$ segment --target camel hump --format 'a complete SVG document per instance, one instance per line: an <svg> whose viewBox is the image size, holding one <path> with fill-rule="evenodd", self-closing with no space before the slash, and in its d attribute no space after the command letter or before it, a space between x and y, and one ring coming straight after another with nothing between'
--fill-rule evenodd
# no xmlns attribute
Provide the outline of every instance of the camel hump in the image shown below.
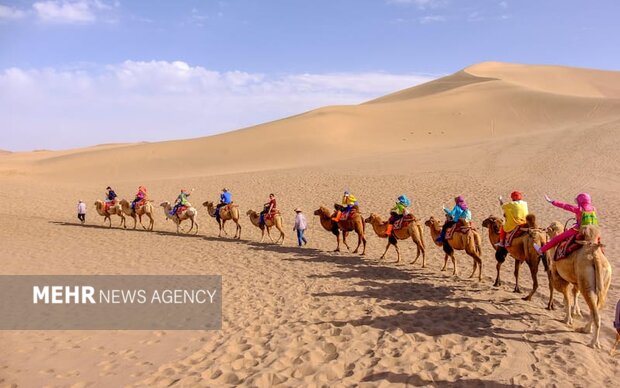
<svg viewBox="0 0 620 388"><path fill-rule="evenodd" d="M528 228L538 228L535 215L530 213L526 216L526 220Z"/></svg>

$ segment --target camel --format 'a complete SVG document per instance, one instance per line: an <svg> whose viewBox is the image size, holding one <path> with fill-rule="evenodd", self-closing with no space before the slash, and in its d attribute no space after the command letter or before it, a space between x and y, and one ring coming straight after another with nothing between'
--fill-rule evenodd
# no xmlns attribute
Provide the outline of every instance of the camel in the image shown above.
<svg viewBox="0 0 620 388"><path fill-rule="evenodd" d="M337 239L337 246L334 252L340 252L340 240L339 233L334 229L333 225L337 225L342 232L342 240L348 251L350 249L346 241L346 238L349 232L354 231L358 234L358 243L353 253L358 253L360 245L363 245L363 250L361 255L365 255L366 244L365 231L365 224L361 213L357 212L345 220L342 220L337 223L331 219L334 215L333 211L324 206L319 206L321 207L314 212L315 215L319 216L321 224L325 229L336 235Z"/></svg>
<svg viewBox="0 0 620 388"><path fill-rule="evenodd" d="M517 293L521 292L519 285L519 272L521 264L525 262L529 267L533 283L533 287L530 293L521 299L528 301L532 298L538 287L538 279L537 279L540 256L536 251L533 244L544 245L547 241L547 236L545 230L538 227L536 221L535 215L530 214L526 217L527 225L526 232L520 236L513 239L510 247L497 247L495 244L499 242L499 234L503 221L498 217L494 216L490 216L482 222L482 226L488 228L489 239L496 252L495 256L497 261L496 267L497 271L496 279L494 284L495 288L501 285L500 269L508 254L515 259L515 267L514 271L515 281L515 287L513 292ZM546 270L548 266L546 259L543 262Z"/></svg>
<svg viewBox="0 0 620 388"><path fill-rule="evenodd" d="M425 247L423 239L423 229L417 220L413 220L406 228L394 229L390 237L386 236L387 222L384 222L379 215L372 213L364 222L371 224L377 236L385 238L388 237L388 242L384 252L380 259L384 259L387 252L390 246L394 244L397 254L397 259L396 263L400 263L400 251L396 241L407 239L410 237L416 245L417 250L416 257L411 264L415 264L420 256L422 254L422 268L425 268Z"/></svg>
<svg viewBox="0 0 620 388"><path fill-rule="evenodd" d="M449 256L451 258L454 268L453 275L458 277L458 270L454 254L454 250L465 250L466 254L473 258L473 270L469 278L474 276L477 268L479 269L478 280L481 281L482 260L481 259L481 238L479 234L476 230L472 230L466 234L456 231L451 239L447 240L443 243L438 243L437 240L441 232L442 226L438 220L431 216L424 224L430 229L431 237L437 246L442 246L445 253L444 262L444 267L440 270L445 272Z"/></svg>
<svg viewBox="0 0 620 388"><path fill-rule="evenodd" d="M99 215L104 216L104 224L107 218L109 222L109 227L113 226L111 220L111 215L117 214L121 219L119 226L126 228L126 221L121 207L119 203L116 203L108 208L105 212L105 204L102 200L97 200L94 205Z"/></svg>
<svg viewBox="0 0 620 388"><path fill-rule="evenodd" d="M132 211L130 202L124 199L123 198L120 202L123 213L124 213L134 219L134 225L133 229L136 229L137 223L137 217L143 229L152 231L154 226L153 211L152 200L148 200L142 205L136 207L135 212ZM148 216L149 220L149 224L148 228L143 225L142 220L143 215Z"/></svg>
<svg viewBox="0 0 620 388"><path fill-rule="evenodd" d="M253 210L248 210L246 214L248 215L252 224L257 227L260 228L262 233L260 242L262 243L264 241L265 231L266 230L268 236L272 243L275 243L270 234L270 228L274 226L276 227L281 234L275 242L276 244L281 241L282 245L284 243L285 235L283 228L283 223L281 214L276 213L273 218L269 219L265 217L264 221L264 225L259 225L260 213Z"/></svg>
<svg viewBox="0 0 620 388"><path fill-rule="evenodd" d="M232 205L230 210L225 206L220 209L218 225L219 225L219 236L220 238L223 230L225 235L228 235L225 229L225 225L226 221L231 220L236 224L236 230L234 238L236 239L240 239L241 233L241 227L239 223L240 216L240 212L237 205ZM208 214L212 217L216 218L216 209L213 202L207 201L203 203L203 206L207 207Z"/></svg>
<svg viewBox="0 0 620 388"><path fill-rule="evenodd" d="M604 305L611 282L612 267L602 250L603 246L600 242L600 228L595 225L581 226L580 233L583 237L583 241L576 241L584 247L571 253L568 257L556 261L551 259L550 273L553 285L550 289L550 297L549 304L552 305L553 291L555 289L563 293L566 316L564 322L569 326L573 325L572 312L572 302L569 296L569 285L582 294L590 310L590 321L580 331L586 333L591 333L593 324L595 329L590 345L595 348L600 348L599 336L600 330L600 312ZM564 230L561 224L555 222L548 230L552 238ZM548 252L549 257L553 257L555 248ZM577 291L573 291L573 300L576 300Z"/></svg>
<svg viewBox="0 0 620 388"><path fill-rule="evenodd" d="M197 211L194 207L190 206L180 214L177 214L170 216L170 211L172 211L173 207L171 203L167 201L160 203L160 205L164 210L165 215L167 219L172 219L176 225L177 229L177 234L181 230L180 225L182 221L189 219L191 223L190 229L185 233L189 234L195 226L195 234L199 233L198 232L199 225L196 220L197 216Z"/></svg>

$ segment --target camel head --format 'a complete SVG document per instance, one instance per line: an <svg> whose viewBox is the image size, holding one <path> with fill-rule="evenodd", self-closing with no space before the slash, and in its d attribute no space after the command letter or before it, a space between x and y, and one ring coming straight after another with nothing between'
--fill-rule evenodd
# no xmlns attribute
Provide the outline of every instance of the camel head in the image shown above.
<svg viewBox="0 0 620 388"><path fill-rule="evenodd" d="M170 206L170 202L166 201L165 201L161 203L160 204L161 207L166 208Z"/></svg>
<svg viewBox="0 0 620 388"><path fill-rule="evenodd" d="M552 238L558 235L564 231L564 225L557 221L553 221L546 230L548 235Z"/></svg>
<svg viewBox="0 0 620 388"><path fill-rule="evenodd" d="M246 214L246 215L250 216L252 215L256 215L257 213L253 210L251 209L247 211Z"/></svg>
<svg viewBox="0 0 620 388"><path fill-rule="evenodd" d="M206 207L213 207L213 202L209 201L207 201L203 203L203 206Z"/></svg>
<svg viewBox="0 0 620 388"><path fill-rule="evenodd" d="M484 220L483 219L482 226L488 228L493 227L493 230L495 233L499 233L501 225L502 225L502 220L498 217L491 215L489 217Z"/></svg>
<svg viewBox="0 0 620 388"><path fill-rule="evenodd" d="M373 213L371 213L364 221L365 223L369 223L371 224L376 221L379 220L379 216L377 214Z"/></svg>
<svg viewBox="0 0 620 388"><path fill-rule="evenodd" d="M441 229L441 227L438 221L432 216L431 216L424 224L429 227L433 227L437 229Z"/></svg>
<svg viewBox="0 0 620 388"><path fill-rule="evenodd" d="M317 216L331 217L331 215L332 211L328 209L328 208L324 206L320 206L319 209L316 210L312 213Z"/></svg>

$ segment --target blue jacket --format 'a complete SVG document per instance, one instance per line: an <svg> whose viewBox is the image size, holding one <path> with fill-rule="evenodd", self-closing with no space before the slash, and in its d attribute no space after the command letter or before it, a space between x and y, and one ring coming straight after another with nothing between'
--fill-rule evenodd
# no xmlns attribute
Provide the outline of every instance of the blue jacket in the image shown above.
<svg viewBox="0 0 620 388"><path fill-rule="evenodd" d="M471 221L472 215L471 217L471 213L469 209L465 210L461 209L458 205L455 205L453 209L451 210L444 208L444 212L448 215L452 217L453 221L456 222L460 220L461 219L463 219L467 221Z"/></svg>
<svg viewBox="0 0 620 388"><path fill-rule="evenodd" d="M220 199L221 203L226 204L230 204L232 201L232 194L228 191L221 194Z"/></svg>
<svg viewBox="0 0 620 388"><path fill-rule="evenodd" d="M110 190L108 194L108 195L107 199L111 201L113 201L117 196L117 194L112 190Z"/></svg>

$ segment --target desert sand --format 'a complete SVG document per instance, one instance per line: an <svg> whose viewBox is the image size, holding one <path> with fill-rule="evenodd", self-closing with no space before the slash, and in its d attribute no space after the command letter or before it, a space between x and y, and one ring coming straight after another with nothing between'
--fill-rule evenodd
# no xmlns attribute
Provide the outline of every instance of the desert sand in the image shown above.
<svg viewBox="0 0 620 388"><path fill-rule="evenodd" d="M545 310L549 293L545 272L539 271L540 289L528 303L512 292L514 261L509 258L502 268L503 286L495 288L495 254L479 223L490 214L501 214L496 197L520 189L542 226L569 219L571 215L544 202L543 194L569 203L582 190L590 193L599 212L607 257L617 273L620 261L620 209L617 205L620 177L620 73L567 67L490 63L478 64L446 77L356 106L332 106L250 128L211 137L157 143L117 144L63 151L0 153L1 274L222 274L224 285L223 329L219 331L5 331L0 333L0 386L236 385L265 386L396 386L400 385L479 386L612 386L620 373L619 358L608 353L614 338L613 309L620 295L618 277L615 273L602 319L602 351L589 348L590 337L564 325L561 297L556 294L556 311ZM466 197L483 237L483 280L468 279L473 260L457 251L461 278L441 271L443 254L424 229L428 268L410 264L416 249L411 241L399 242L405 262L395 266L393 249L385 261L377 261L386 244L367 227L367 256L331 252L337 243L312 214L317 207L338 201L344 189L350 189L359 199L363 215L373 212L386 216L396 197L403 192L412 198L414 214L421 219L441 216L441 206L460 194ZM92 204L110 184L122 198L131 199L140 183L147 186L153 201L173 200L181 187L196 188L190 199L198 211L199 236L178 235L157 206L154 232L127 230L104 227ZM200 203L217 198L222 187L230 188L243 213L241 241L217 237L217 226ZM287 234L285 245L259 244L260 233L245 216L246 209L258 210L271 191L277 195ZM302 207L309 221L308 247L298 249L292 229L295 207ZM74 210L79 198L89 205L86 225L80 226ZM521 291L531 290L528 269L521 268ZM576 326L585 325L588 307L581 301L584 318L577 318Z"/></svg>

